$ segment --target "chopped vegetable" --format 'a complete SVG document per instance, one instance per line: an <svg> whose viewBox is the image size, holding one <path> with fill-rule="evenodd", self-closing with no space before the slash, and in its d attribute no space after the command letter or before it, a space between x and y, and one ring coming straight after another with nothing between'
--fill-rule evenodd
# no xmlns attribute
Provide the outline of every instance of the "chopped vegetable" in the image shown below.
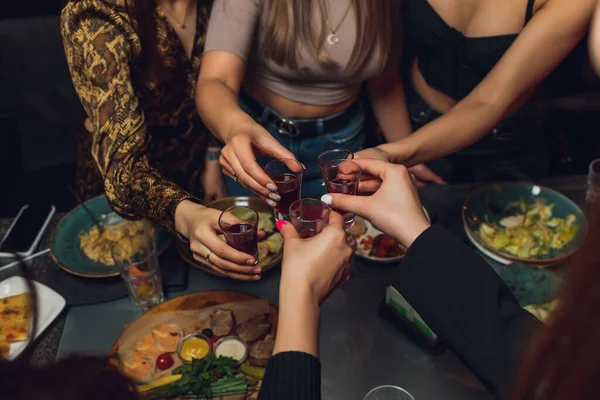
<svg viewBox="0 0 600 400"><path fill-rule="evenodd" d="M244 363L240 365L240 370L247 375L262 380L264 377L265 372L265 368L261 367L252 366L245 363Z"/></svg>
<svg viewBox="0 0 600 400"><path fill-rule="evenodd" d="M545 303L528 305L522 308L528 311L532 314L542 322L547 323L551 314L556 309L557 305L557 300L553 300L552 302L547 302Z"/></svg>
<svg viewBox="0 0 600 400"><path fill-rule="evenodd" d="M163 398L168 398L194 395L194 396L210 398L214 397L245 393L249 390L245 374L236 374L235 367L238 361L225 357L216 358L212 353L203 359L193 359L191 364L183 365L172 370L173 375L181 375L182 378L173 383L158 389L155 394Z"/></svg>
<svg viewBox="0 0 600 400"><path fill-rule="evenodd" d="M163 377L157 380L147 384L142 385L138 385L136 388L138 392L143 392L171 384L181 379L182 375L178 374L176 375L171 375Z"/></svg>
<svg viewBox="0 0 600 400"><path fill-rule="evenodd" d="M479 230L479 236L485 244L493 248L522 258L528 258L534 256L547 256L552 249L560 250L575 238L579 228L575 223L577 218L573 215L569 215L565 218L552 217L553 204L548 205L542 200L536 200L528 207L523 199L518 203L520 212L502 219L499 225L487 223L481 223ZM515 207L508 205L511 210Z"/></svg>
<svg viewBox="0 0 600 400"><path fill-rule="evenodd" d="M164 353L159 356L156 361L156 367L160 370L165 370L169 368L174 364L174 360L170 354Z"/></svg>

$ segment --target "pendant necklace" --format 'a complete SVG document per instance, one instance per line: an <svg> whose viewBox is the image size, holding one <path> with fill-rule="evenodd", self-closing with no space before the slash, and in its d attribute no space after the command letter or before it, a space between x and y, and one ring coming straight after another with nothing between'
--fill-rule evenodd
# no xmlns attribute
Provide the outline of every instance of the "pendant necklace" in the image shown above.
<svg viewBox="0 0 600 400"><path fill-rule="evenodd" d="M189 1L186 5L184 13L184 17L182 22L179 22L175 16L171 11L166 8L159 5L159 7L170 15L175 22L179 25L181 29L185 30L186 28L185 21L186 23L189 6Z"/></svg>
<svg viewBox="0 0 600 400"><path fill-rule="evenodd" d="M340 40L336 33L342 24L349 12L352 5L352 1L350 1L350 3L347 8L341 19L335 28L336 29L333 28L329 19L329 17L326 21L327 26L330 32L330 33L327 37L327 42L331 45L336 45ZM331 15L329 4L329 1L328 3L327 2L328 6L329 15Z"/></svg>

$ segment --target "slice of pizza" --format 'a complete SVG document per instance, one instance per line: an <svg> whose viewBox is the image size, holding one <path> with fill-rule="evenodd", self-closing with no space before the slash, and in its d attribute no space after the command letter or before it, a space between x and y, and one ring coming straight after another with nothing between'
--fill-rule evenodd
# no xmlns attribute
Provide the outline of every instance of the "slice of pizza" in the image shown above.
<svg viewBox="0 0 600 400"><path fill-rule="evenodd" d="M32 295L28 293L23 294L0 299L0 341L4 340L10 342L23 341L28 339L32 317L31 313Z"/></svg>
<svg viewBox="0 0 600 400"><path fill-rule="evenodd" d="M4 358L4 359L8 358L10 346L10 344L8 341L0 340L0 359Z"/></svg>

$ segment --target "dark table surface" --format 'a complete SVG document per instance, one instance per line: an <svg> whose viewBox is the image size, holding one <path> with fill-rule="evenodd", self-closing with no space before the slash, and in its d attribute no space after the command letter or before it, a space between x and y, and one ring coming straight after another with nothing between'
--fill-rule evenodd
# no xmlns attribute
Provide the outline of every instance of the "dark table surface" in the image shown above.
<svg viewBox="0 0 600 400"><path fill-rule="evenodd" d="M323 399L359 399L372 387L383 384L393 384L406 388L418 399L487 399L491 397L467 368L451 350L432 357L376 315L377 308L394 268L401 268L401 264L382 266L355 259L350 282L332 295L322 307L321 340L321 358L323 366ZM38 365L50 364L56 359L73 353L106 354L125 326L138 316L127 298L101 304L69 307L59 317L36 341L21 358ZM434 222L445 226L466 241L459 212L463 201L474 185L449 185L445 186L432 186L421 189L421 197ZM187 291L167 293L169 297L202 290L228 290L244 292L268 299L274 304L278 304L279 271L268 274L259 282L245 283L214 277L192 268ZM553 178L540 182L561 192L581 204L584 196L585 176ZM57 268L49 255L45 254L33 260L29 269L34 278L43 284L50 268ZM8 227L10 220L0 220L0 235ZM49 229L40 245L41 250L48 246ZM502 266L487 258L491 266L497 270ZM62 215L56 215L51 228L57 223Z"/></svg>

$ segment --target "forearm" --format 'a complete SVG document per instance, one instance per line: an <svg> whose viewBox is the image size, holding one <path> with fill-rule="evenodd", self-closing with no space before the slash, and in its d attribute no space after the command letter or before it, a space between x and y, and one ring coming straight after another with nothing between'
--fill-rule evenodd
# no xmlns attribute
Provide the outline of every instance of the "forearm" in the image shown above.
<svg viewBox="0 0 600 400"><path fill-rule="evenodd" d="M274 351L274 354L293 351L308 353L318 358L318 335L320 312L318 301L314 300L309 287L295 282L288 284L283 278L280 287L280 295L278 328Z"/></svg>
<svg viewBox="0 0 600 400"><path fill-rule="evenodd" d="M452 154L476 142L485 136L503 117L507 110L497 107L492 104L476 101L463 101L447 113L419 129L411 135L393 143L384 144L379 147L391 155L393 163L402 163L408 167Z"/></svg>
<svg viewBox="0 0 600 400"><path fill-rule="evenodd" d="M234 130L236 125L247 122L253 122L252 118L240 108L237 93L235 92L225 84L217 79L208 79L198 83L196 94L196 102L199 114L208 129L221 141L226 143L229 137Z"/></svg>
<svg viewBox="0 0 600 400"><path fill-rule="evenodd" d="M398 74L392 81L384 82L387 84L384 88L380 83L367 85L369 95L376 120L385 138L388 143L394 142L404 138L410 135L412 130L402 82Z"/></svg>

